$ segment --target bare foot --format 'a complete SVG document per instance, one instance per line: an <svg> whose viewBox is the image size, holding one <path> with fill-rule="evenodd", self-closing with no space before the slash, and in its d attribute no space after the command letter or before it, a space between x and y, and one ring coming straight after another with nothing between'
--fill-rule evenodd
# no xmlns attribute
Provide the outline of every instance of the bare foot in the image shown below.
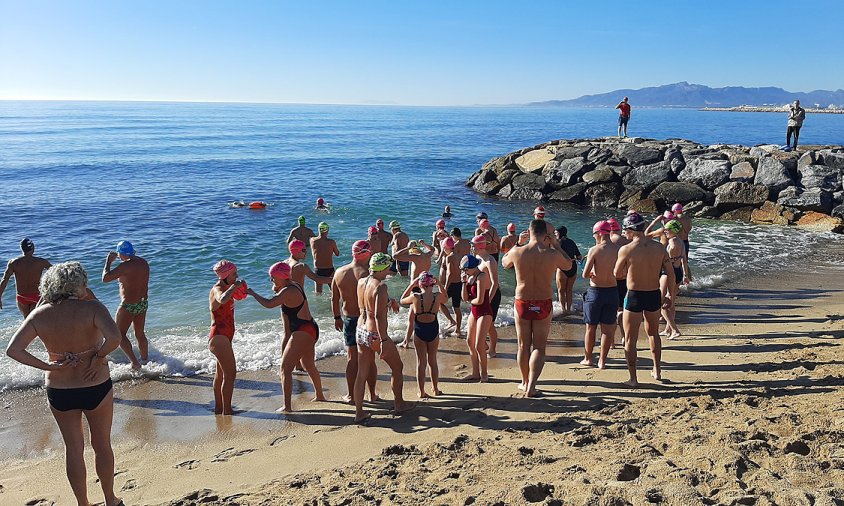
<svg viewBox="0 0 844 506"><path fill-rule="evenodd" d="M496 356L496 352L494 350L490 350L488 353L488 357L491 358L495 358Z"/></svg>
<svg viewBox="0 0 844 506"><path fill-rule="evenodd" d="M276 410L276 412L281 413L290 413L292 412L292 408L288 406L284 406Z"/></svg>
<svg viewBox="0 0 844 506"><path fill-rule="evenodd" d="M542 393L539 391L535 389L531 389L531 390L525 393L525 397L530 398L534 398L541 397Z"/></svg>
<svg viewBox="0 0 844 506"><path fill-rule="evenodd" d="M639 384L637 380L632 380L632 379L622 383L633 388L638 388Z"/></svg>
<svg viewBox="0 0 844 506"><path fill-rule="evenodd" d="M371 417L371 413L367 411L363 411L360 415L356 416L354 420L354 423L358 424L363 422Z"/></svg>
<svg viewBox="0 0 844 506"><path fill-rule="evenodd" d="M486 375L482 375L479 380L480 383L487 383L488 381L488 376Z"/></svg>
<svg viewBox="0 0 844 506"><path fill-rule="evenodd" d="M606 363L603 361L599 361L598 364L598 368L601 369L601 370L606 369Z"/></svg>
<svg viewBox="0 0 844 506"><path fill-rule="evenodd" d="M660 371L655 368L651 371L651 375L654 379L658 380L661 380L661 371Z"/></svg>
<svg viewBox="0 0 844 506"><path fill-rule="evenodd" d="M344 395L341 399L342 402L349 404L354 404L354 401L351 395Z"/></svg>
<svg viewBox="0 0 844 506"><path fill-rule="evenodd" d="M431 397L424 391L420 393L419 392L418 397L421 399L427 399Z"/></svg>
<svg viewBox="0 0 844 506"><path fill-rule="evenodd" d="M482 378L478 375L470 375L465 377L464 378L463 376L462 381L469 382L475 382L481 379Z"/></svg>
<svg viewBox="0 0 844 506"><path fill-rule="evenodd" d="M660 336L669 336L671 333L667 328L666 329L660 332L659 333Z"/></svg>
<svg viewBox="0 0 844 506"><path fill-rule="evenodd" d="M390 414L398 415L411 410L415 408L417 404L416 402L406 401L402 401L397 403L394 409Z"/></svg>
<svg viewBox="0 0 844 506"><path fill-rule="evenodd" d="M592 361L589 359L584 359L579 362L581 365L588 366L592 367Z"/></svg>
<svg viewBox="0 0 844 506"><path fill-rule="evenodd" d="M398 344L398 347L405 348L409 348L409 341L403 341L403 342Z"/></svg>
<svg viewBox="0 0 844 506"><path fill-rule="evenodd" d="M131 369L136 372L141 370L142 366L140 363L140 362L135 361L137 362L133 362L131 366Z"/></svg>
<svg viewBox="0 0 844 506"><path fill-rule="evenodd" d="M679 332L674 332L676 333L672 333L668 338L669 340L673 340L678 338L682 336L683 335Z"/></svg>
<svg viewBox="0 0 844 506"><path fill-rule="evenodd" d="M443 395L443 393L442 391L438 389L434 389L433 394L434 397Z"/></svg>
<svg viewBox="0 0 844 506"><path fill-rule="evenodd" d="M525 390L526 386L527 385L523 382L521 382L517 387L518 390L523 391Z"/></svg>
<svg viewBox="0 0 844 506"><path fill-rule="evenodd" d="M123 502L122 498L115 498L115 502L114 502L110 505L106 505L109 506L124 506L124 502Z"/></svg>
<svg viewBox="0 0 844 506"><path fill-rule="evenodd" d="M371 392L369 402L377 402L383 400L376 394L378 393L372 394Z"/></svg>
<svg viewBox="0 0 844 506"><path fill-rule="evenodd" d="M312 400L312 402L326 402L327 400L322 393L317 394Z"/></svg>

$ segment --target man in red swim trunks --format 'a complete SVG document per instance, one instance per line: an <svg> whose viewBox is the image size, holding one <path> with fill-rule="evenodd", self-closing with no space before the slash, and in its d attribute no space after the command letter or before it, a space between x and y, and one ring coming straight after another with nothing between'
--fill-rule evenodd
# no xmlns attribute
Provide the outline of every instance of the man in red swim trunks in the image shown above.
<svg viewBox="0 0 844 506"><path fill-rule="evenodd" d="M515 268L517 285L515 291L515 319L518 342L517 358L522 378L519 388L524 390L527 397L537 396L536 384L545 362L545 351L551 323L554 273L558 269L565 271L572 267L572 261L565 253L551 245L551 240L548 236L548 226L544 220L536 219L529 224L530 240L525 246L511 249L502 259L504 269Z"/></svg>
<svg viewBox="0 0 844 506"><path fill-rule="evenodd" d="M11 277L15 276L16 288L16 305L25 319L40 301L39 284L42 273L51 266L50 261L34 256L35 246L31 239L25 238L19 243L23 255L9 261L0 283L0 309L2 309L2 296Z"/></svg>

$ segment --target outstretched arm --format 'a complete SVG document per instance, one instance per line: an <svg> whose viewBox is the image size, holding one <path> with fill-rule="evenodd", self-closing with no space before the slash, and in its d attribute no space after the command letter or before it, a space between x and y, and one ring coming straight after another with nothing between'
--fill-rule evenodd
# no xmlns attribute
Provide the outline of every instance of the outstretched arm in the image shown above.
<svg viewBox="0 0 844 506"><path fill-rule="evenodd" d="M253 290L251 288L247 288L247 294L252 296L261 305L266 308L273 308L279 306L282 302L282 297L280 293L270 298L266 298L258 294Z"/></svg>

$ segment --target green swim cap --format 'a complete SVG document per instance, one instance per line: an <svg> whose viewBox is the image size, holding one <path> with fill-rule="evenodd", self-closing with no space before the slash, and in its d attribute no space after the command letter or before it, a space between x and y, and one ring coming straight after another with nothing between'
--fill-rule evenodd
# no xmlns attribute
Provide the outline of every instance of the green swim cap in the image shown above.
<svg viewBox="0 0 844 506"><path fill-rule="evenodd" d="M306 220L304 216L300 216L299 215L298 220L299 225L304 226L306 222Z"/></svg>
<svg viewBox="0 0 844 506"><path fill-rule="evenodd" d="M318 226L319 231L322 232L327 232L329 229L329 225L325 222L320 222Z"/></svg>
<svg viewBox="0 0 844 506"><path fill-rule="evenodd" d="M372 255L369 262L369 267L371 271L375 272L379 272L384 270L390 267L392 263L392 258L388 255L384 253L377 253Z"/></svg>
<svg viewBox="0 0 844 506"><path fill-rule="evenodd" d="M394 220L389 223L389 228L391 229L395 229L400 228L400 224L398 221Z"/></svg>
<svg viewBox="0 0 844 506"><path fill-rule="evenodd" d="M416 240L413 240L408 243L408 247L412 249L414 248L418 248L418 244Z"/></svg>
<svg viewBox="0 0 844 506"><path fill-rule="evenodd" d="M667 223L664 226L665 229L672 232L676 234L680 232L683 228L681 223L676 220L672 220Z"/></svg>

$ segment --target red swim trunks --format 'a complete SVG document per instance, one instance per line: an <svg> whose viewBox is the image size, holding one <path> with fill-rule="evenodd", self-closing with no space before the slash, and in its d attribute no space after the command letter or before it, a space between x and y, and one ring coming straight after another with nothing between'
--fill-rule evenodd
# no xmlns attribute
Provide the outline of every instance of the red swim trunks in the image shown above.
<svg viewBox="0 0 844 506"><path fill-rule="evenodd" d="M543 320L549 317L552 312L552 299L540 300L524 300L516 298L515 301L515 308L521 318L525 320Z"/></svg>
<svg viewBox="0 0 844 506"><path fill-rule="evenodd" d="M40 293L34 292L35 293L23 294L16 294L16 300L23 305L28 305L37 304L40 300Z"/></svg>

